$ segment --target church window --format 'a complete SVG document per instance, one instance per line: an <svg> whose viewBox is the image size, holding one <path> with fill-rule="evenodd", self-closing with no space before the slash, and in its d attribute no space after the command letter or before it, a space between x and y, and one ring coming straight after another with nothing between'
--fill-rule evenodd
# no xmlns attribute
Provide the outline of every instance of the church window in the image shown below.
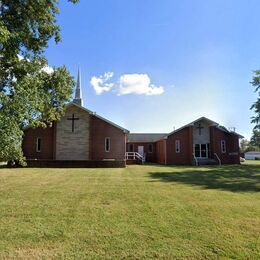
<svg viewBox="0 0 260 260"><path fill-rule="evenodd" d="M107 137L105 139L105 152L110 152L110 139L111 138Z"/></svg>
<svg viewBox="0 0 260 260"><path fill-rule="evenodd" d="M149 144L148 147L148 153L153 153L153 144Z"/></svg>
<svg viewBox="0 0 260 260"><path fill-rule="evenodd" d="M41 152L41 138L37 138L36 147L36 152Z"/></svg>
<svg viewBox="0 0 260 260"><path fill-rule="evenodd" d="M176 140L175 143L175 149L176 153L180 153L180 140Z"/></svg>
<svg viewBox="0 0 260 260"><path fill-rule="evenodd" d="M221 140L221 151L222 153L226 153L226 141L225 140Z"/></svg>

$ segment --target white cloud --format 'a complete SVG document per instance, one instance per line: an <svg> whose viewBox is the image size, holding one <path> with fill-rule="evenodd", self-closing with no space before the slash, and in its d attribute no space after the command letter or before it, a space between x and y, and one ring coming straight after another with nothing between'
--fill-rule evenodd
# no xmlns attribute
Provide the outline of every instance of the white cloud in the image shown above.
<svg viewBox="0 0 260 260"><path fill-rule="evenodd" d="M151 80L147 74L126 74L121 76L119 80L119 84L118 95L132 94L147 95L158 95L163 93L165 89L161 86L156 86L153 84L151 84Z"/></svg>
<svg viewBox="0 0 260 260"><path fill-rule="evenodd" d="M93 87L97 95L99 95L103 93L103 92L107 92L111 90L114 86L114 83L108 83L108 82L113 76L114 75L113 72L107 72L103 75L98 77L97 76L93 76L91 79L90 83Z"/></svg>
<svg viewBox="0 0 260 260"><path fill-rule="evenodd" d="M119 95L133 94L144 95L161 95L164 91L164 86L157 86L151 83L150 77L146 74L126 74L122 75L116 83L107 83L113 78L113 72L108 72L101 76L98 77L94 76L92 77L90 83L93 87L95 91L98 95L102 94L103 92L107 92L112 90Z"/></svg>

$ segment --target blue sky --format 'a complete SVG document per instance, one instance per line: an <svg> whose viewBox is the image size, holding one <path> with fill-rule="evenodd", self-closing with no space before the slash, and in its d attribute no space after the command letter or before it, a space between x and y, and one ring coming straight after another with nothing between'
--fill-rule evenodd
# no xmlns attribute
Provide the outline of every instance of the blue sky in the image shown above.
<svg viewBox="0 0 260 260"><path fill-rule="evenodd" d="M180 1L170 0L82 0L79 4L74 6L66 1L61 1L58 22L61 26L62 42L57 45L51 42L46 53L51 66L66 65L72 75L77 76L77 66L80 65L82 74L83 99L86 107L109 119L133 132L169 132L200 117L205 116L227 127L236 127L237 131L249 138L253 127L250 123L250 118L254 114L249 109L252 103L257 99L250 82L252 78L252 70L259 69L260 53L260 29L259 22L260 4L259 0L213 0L209 1L201 0L184 0Z"/></svg>

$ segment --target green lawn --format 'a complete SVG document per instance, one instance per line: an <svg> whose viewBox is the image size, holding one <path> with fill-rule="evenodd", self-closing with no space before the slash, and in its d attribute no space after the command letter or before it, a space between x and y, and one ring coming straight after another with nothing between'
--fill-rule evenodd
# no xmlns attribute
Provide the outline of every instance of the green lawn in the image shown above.
<svg viewBox="0 0 260 260"><path fill-rule="evenodd" d="M245 259L260 259L260 163L252 162L239 166L207 167L167 167L155 165L133 166L121 169L0 169L0 259L120 259L124 258L135 259L149 259L153 258L168 259L217 259L222 258Z"/></svg>

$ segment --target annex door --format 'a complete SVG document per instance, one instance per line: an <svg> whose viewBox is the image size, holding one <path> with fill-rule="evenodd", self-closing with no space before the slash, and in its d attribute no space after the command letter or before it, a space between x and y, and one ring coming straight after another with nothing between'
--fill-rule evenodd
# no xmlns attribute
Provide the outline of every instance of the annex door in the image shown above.
<svg viewBox="0 0 260 260"><path fill-rule="evenodd" d="M144 154L144 146L138 146L138 152L142 157Z"/></svg>

